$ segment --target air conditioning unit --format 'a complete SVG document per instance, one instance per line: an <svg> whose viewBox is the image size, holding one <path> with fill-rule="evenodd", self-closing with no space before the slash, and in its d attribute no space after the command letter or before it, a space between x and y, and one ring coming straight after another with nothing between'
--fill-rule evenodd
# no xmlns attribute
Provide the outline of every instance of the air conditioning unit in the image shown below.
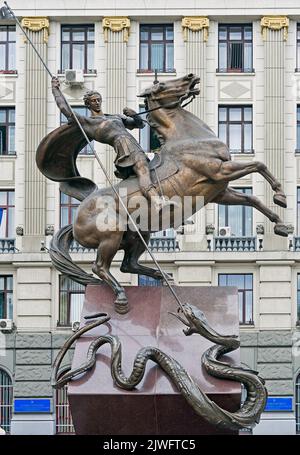
<svg viewBox="0 0 300 455"><path fill-rule="evenodd" d="M72 331L75 332L79 330L80 325L80 321L72 321L71 327L72 325Z"/></svg>
<svg viewBox="0 0 300 455"><path fill-rule="evenodd" d="M222 237L231 237L231 227L227 226L223 227L219 227L219 236Z"/></svg>
<svg viewBox="0 0 300 455"><path fill-rule="evenodd" d="M74 86L78 85L82 86L84 83L84 81L83 70L73 69L66 69L65 72L65 83L70 85L74 85Z"/></svg>
<svg viewBox="0 0 300 455"><path fill-rule="evenodd" d="M11 331L13 328L13 321L10 319L0 319L0 331Z"/></svg>

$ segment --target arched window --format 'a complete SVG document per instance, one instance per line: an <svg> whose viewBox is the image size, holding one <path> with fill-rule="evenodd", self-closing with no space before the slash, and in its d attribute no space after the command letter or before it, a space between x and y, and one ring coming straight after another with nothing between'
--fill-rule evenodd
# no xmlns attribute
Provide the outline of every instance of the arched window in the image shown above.
<svg viewBox="0 0 300 455"><path fill-rule="evenodd" d="M10 426L12 415L13 390L12 380L8 373L4 370L0 368L0 425L5 431L8 435L10 432Z"/></svg>
<svg viewBox="0 0 300 455"><path fill-rule="evenodd" d="M300 434L300 373L299 373L296 380L295 402L296 418L296 433L299 434Z"/></svg>
<svg viewBox="0 0 300 455"><path fill-rule="evenodd" d="M67 384L61 388L56 390L56 434L70 434L75 433L75 431L71 414L69 404L67 393ZM62 375L66 370L61 373Z"/></svg>

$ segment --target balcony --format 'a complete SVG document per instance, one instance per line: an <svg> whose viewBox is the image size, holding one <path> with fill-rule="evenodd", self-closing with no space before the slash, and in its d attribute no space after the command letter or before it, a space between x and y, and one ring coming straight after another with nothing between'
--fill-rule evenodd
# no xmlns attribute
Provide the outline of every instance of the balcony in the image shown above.
<svg viewBox="0 0 300 455"><path fill-rule="evenodd" d="M149 243L149 247L152 252L174 252L179 251L179 246L178 242L175 237L151 237Z"/></svg>
<svg viewBox="0 0 300 455"><path fill-rule="evenodd" d="M15 244L15 239L0 239L0 254L3 253L12 253L16 251Z"/></svg>
<svg viewBox="0 0 300 455"><path fill-rule="evenodd" d="M256 237L214 237L214 251L221 252L249 252L256 251ZM260 241L259 243L259 249L263 249ZM211 250L211 245L208 245L208 249ZM299 244L299 250L300 248L300 242Z"/></svg>

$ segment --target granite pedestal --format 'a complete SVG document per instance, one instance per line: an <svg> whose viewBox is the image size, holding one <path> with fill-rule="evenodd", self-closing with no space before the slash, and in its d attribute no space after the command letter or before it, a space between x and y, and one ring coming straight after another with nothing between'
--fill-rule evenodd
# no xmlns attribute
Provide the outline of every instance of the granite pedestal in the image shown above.
<svg viewBox="0 0 300 455"><path fill-rule="evenodd" d="M105 345L98 350L95 368L68 384L68 395L76 433L82 435L88 434L99 435L170 435L231 434L234 432L217 429L198 416L181 395L171 381L155 363L148 361L145 377L135 391L127 391L119 388L113 384L110 371L110 345ZM174 298L167 287L127 287L126 291L130 305L130 312L124 315L115 313L113 305L114 297L109 287L92 285L87 287L82 316L102 311L110 313L112 319L105 325L95 328L77 341L72 368L77 367L85 361L87 350L92 340L99 335L108 333L116 335L120 338L123 347L122 364L124 373L129 376L132 370L133 361L139 349L148 346L156 346L179 361L209 397L222 407L232 412L239 408L241 393L240 383L211 377L201 368L201 355L212 344L197 334L187 337L182 332L184 325L167 312L176 312L177 306ZM219 332L227 335L238 334L239 329L237 289L228 287L175 287L182 302L187 302L197 306L203 311L212 327ZM239 349L222 359L239 364Z"/></svg>

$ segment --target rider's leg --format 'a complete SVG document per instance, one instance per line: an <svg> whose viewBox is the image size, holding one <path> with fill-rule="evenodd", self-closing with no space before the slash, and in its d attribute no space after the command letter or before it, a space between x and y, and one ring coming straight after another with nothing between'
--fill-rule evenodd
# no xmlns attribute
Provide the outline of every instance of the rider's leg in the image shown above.
<svg viewBox="0 0 300 455"><path fill-rule="evenodd" d="M170 202L165 200L164 198L159 195L151 179L150 172L147 161L140 159L142 160L137 160L133 168L134 171L137 176L139 181L139 185L142 192L145 197L153 201L157 210L159 210L166 205L170 205Z"/></svg>

